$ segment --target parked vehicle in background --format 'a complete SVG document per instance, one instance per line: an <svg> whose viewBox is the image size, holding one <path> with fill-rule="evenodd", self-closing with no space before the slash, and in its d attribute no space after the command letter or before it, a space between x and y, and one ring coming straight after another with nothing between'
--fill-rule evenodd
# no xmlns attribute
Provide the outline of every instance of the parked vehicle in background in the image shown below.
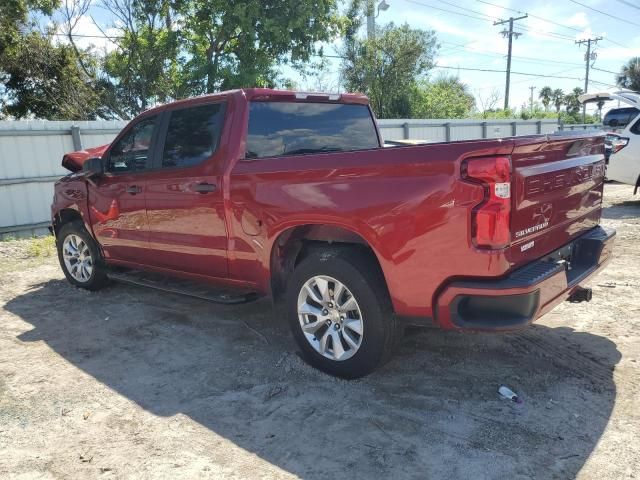
<svg viewBox="0 0 640 480"><path fill-rule="evenodd" d="M607 133L605 140L608 160L606 173L607 179L627 184L634 185L634 195L640 186L640 93L626 90L611 92L590 93L579 96L581 103L596 103L600 101L611 101L616 100L628 106L621 108L615 108L604 114L603 125Z"/></svg>
<svg viewBox="0 0 640 480"><path fill-rule="evenodd" d="M60 262L68 281L90 291L103 287L108 277L211 298L199 285L206 282L239 291L236 297L218 296L224 303L267 295L284 308L294 336L307 362L325 371L345 377L364 376L389 357L405 323L436 324L445 329L501 331L521 329L564 300L589 301L592 291L580 287L609 260L615 232L599 227L604 173L603 135L592 132L401 146L386 149L365 96L349 94L329 95L247 88L200 97L153 108L134 119L109 146L64 155L63 165L74 172L56 183L52 214Z"/></svg>

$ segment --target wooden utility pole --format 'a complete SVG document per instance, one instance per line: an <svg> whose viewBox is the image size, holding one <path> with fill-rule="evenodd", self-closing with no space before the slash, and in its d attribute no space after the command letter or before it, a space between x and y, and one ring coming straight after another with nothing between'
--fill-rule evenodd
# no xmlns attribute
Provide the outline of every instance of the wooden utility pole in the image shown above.
<svg viewBox="0 0 640 480"><path fill-rule="evenodd" d="M494 25L501 25L507 23L509 24L509 29L501 32L504 37L508 39L508 52L507 63L506 80L505 95L504 108L505 110L509 108L509 98L510 80L511 66L512 46L512 42L514 35L516 39L522 33L514 32L513 27L515 21L527 18L529 16L525 14L524 16L513 18L515 17L511 17L507 20L503 20L494 22Z"/></svg>
<svg viewBox="0 0 640 480"><path fill-rule="evenodd" d="M596 59L597 55L594 51L592 54L591 48L592 44L595 45L600 40L602 40L602 37L595 37L581 40L577 40L575 43L579 45L586 44L587 46L587 51L585 55L586 68L585 83L584 93L588 93L588 89L590 66L590 61ZM583 108L582 117L583 125L586 121L586 104L583 104Z"/></svg>

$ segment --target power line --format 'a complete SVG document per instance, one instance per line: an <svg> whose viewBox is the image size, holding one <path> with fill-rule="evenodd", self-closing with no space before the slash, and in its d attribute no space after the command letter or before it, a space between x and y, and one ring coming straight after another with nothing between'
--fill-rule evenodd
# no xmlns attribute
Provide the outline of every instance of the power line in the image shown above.
<svg viewBox="0 0 640 480"><path fill-rule="evenodd" d="M494 73L506 73L506 70L491 69L469 68L464 67L442 66L437 66L437 65L432 68L445 69L459 70L468 71L474 71ZM553 75L537 74L524 72L520 72L512 71L511 74L543 78L554 78L561 79L580 80L584 79L581 77L557 76Z"/></svg>
<svg viewBox="0 0 640 480"><path fill-rule="evenodd" d="M591 68L594 70L600 71L616 75L619 75L620 72L615 72L608 70L602 69L595 67L592 66Z"/></svg>
<svg viewBox="0 0 640 480"><path fill-rule="evenodd" d="M512 55L512 58L522 60L529 64L526 60L528 60L534 63L567 65L576 66L582 66L581 63L568 62L562 61L545 59L533 57L516 55ZM441 54L446 53L477 43L476 41L465 44L460 44L444 41L439 43L455 46L455 48L448 48L445 50L438 53ZM501 58L505 56L504 54L489 52L477 52L472 50L468 52L475 55L500 57Z"/></svg>
<svg viewBox="0 0 640 480"><path fill-rule="evenodd" d="M589 83L593 83L603 85L609 87L618 88L622 88L618 85L615 85L603 82L593 80L589 80Z"/></svg>
<svg viewBox="0 0 640 480"><path fill-rule="evenodd" d="M454 3L444 0L435 0L441 3L446 4L459 9L463 10L467 12L471 12L486 18L487 20L494 21L499 20L499 18L491 16L479 11L470 9L465 7L461 7L458 5Z"/></svg>
<svg viewBox="0 0 640 480"><path fill-rule="evenodd" d="M640 10L640 7L636 5L635 5L630 2L626 0L616 0L623 4L636 9Z"/></svg>
<svg viewBox="0 0 640 480"><path fill-rule="evenodd" d="M78 38L85 38L108 39L122 39L125 37L118 36L98 35L76 34L71 34L71 35L64 33L50 33L50 35L57 36L69 37L70 36Z"/></svg>
<svg viewBox="0 0 640 480"><path fill-rule="evenodd" d="M469 12L478 13L473 15L439 7L421 2L416 0L405 0L406 2L437 10L443 12L452 14L480 21L488 21L491 19L496 18L474 10L464 9L465 11ZM519 28L537 35L545 37L570 41L574 41L576 38L553 32L540 32L532 29L526 26L520 26ZM581 33L583 32L580 30L576 29L533 15L528 16L550 23L575 30ZM483 0L476 0L476 1L508 10L520 13L524 13L524 12L494 4ZM609 41L625 48L629 48L627 46L609 39L606 39ZM443 0L436 0L451 5L452 4ZM483 18L478 15L482 15L487 18ZM463 8L461 7L455 6L458 8Z"/></svg>
<svg viewBox="0 0 640 480"><path fill-rule="evenodd" d="M592 7L577 1L578 0L570 0L571 2L606 16L632 25L640 27L640 24L631 21L620 17L615 16L601 10Z"/></svg>
<svg viewBox="0 0 640 480"><path fill-rule="evenodd" d="M557 26L580 33L583 33L583 30L567 25L539 16L533 14L529 14L529 16L538 20ZM525 12L515 9L503 6L483 0L476 0L477 2L500 8L520 14L525 13ZM629 48L627 46L621 43L609 38L605 38L604 40L625 48ZM572 37L571 40L575 40Z"/></svg>
<svg viewBox="0 0 640 480"><path fill-rule="evenodd" d="M415 4L448 13L456 14L457 15L478 20L479 20L484 22L488 20L477 16L471 15L442 8L427 4L414 0L405 0L406 2Z"/></svg>

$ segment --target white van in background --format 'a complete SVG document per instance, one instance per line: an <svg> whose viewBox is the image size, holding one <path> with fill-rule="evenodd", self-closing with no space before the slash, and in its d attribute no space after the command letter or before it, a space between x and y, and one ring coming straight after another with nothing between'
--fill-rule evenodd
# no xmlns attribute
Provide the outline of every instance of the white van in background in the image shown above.
<svg viewBox="0 0 640 480"><path fill-rule="evenodd" d="M583 94L578 99L583 103L596 103L602 101L618 100L625 107L611 109L605 116L603 120L603 128L607 131L606 146L609 155L606 176L611 180L635 186L634 195L640 187L640 93L627 90Z"/></svg>

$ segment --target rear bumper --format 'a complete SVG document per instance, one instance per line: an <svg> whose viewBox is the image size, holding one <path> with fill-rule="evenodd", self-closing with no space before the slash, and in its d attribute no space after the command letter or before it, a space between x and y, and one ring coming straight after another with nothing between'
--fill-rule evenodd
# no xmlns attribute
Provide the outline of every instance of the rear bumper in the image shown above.
<svg viewBox="0 0 640 480"><path fill-rule="evenodd" d="M611 257L616 231L598 226L548 255L514 271L506 277L498 280L471 280L455 281L447 285L438 296L435 304L436 322L443 328L463 330L478 330L503 331L514 330L524 327L549 311L559 303L565 300L586 281L606 265Z"/></svg>

